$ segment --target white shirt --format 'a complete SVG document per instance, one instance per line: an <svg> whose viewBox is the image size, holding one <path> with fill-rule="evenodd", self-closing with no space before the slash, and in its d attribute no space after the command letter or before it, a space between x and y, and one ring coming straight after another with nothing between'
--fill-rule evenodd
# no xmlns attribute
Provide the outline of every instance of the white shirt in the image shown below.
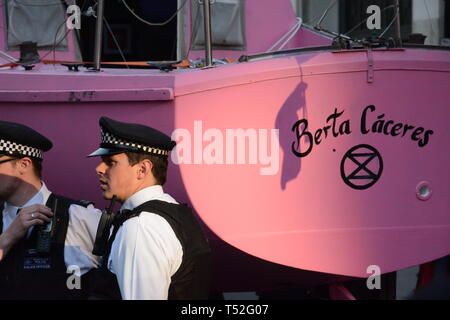
<svg viewBox="0 0 450 320"><path fill-rule="evenodd" d="M64 256L66 267L73 266L79 266L81 276L93 268L98 267L100 258L92 254L93 246L95 239L97 228L102 213L91 204L87 208L74 204L69 207L69 222L65 241ZM37 204L45 205L51 193L47 188L44 182L42 182L42 187L23 207L25 207ZM19 208L10 204L5 201L3 213L3 230L7 229L14 219ZM32 228L29 228L27 236L30 235Z"/></svg>
<svg viewBox="0 0 450 320"><path fill-rule="evenodd" d="M167 221L159 215L143 211L139 216L126 221L118 231L112 245L110 256L108 260L108 269L116 275L123 300L158 300L167 299L171 278L181 265L183 252L181 244ZM132 209L150 200L159 200L171 203L178 203L169 195L164 193L161 185L155 185L138 191L124 202L121 209Z"/></svg>

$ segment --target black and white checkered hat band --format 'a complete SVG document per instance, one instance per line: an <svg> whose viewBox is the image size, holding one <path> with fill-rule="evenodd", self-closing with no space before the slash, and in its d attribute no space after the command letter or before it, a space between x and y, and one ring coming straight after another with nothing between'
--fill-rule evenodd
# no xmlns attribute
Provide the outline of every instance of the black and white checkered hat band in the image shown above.
<svg viewBox="0 0 450 320"><path fill-rule="evenodd" d="M101 139L102 143L108 144L112 144L116 145L133 147L148 153L159 155L163 155L168 156L169 152L169 151L151 147L138 144L138 143L129 142L121 139L115 136L109 132L106 132L102 130L101 135Z"/></svg>
<svg viewBox="0 0 450 320"><path fill-rule="evenodd" d="M11 154L9 155L19 154L24 156L35 157L33 158L43 159L43 151L39 149L27 146L6 140L2 139L0 139L0 154Z"/></svg>

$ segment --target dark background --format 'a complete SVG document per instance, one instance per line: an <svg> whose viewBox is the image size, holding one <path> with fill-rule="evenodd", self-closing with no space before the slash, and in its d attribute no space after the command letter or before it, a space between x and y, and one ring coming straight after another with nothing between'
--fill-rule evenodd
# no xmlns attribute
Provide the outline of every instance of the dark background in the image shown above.
<svg viewBox="0 0 450 320"><path fill-rule="evenodd" d="M175 17L171 22L164 26L150 26L136 19L127 9L123 4L121 0L107 0L105 3L105 17L113 32L125 56L126 60L131 61L172 60L176 60L176 50L177 18ZM142 18L153 23L159 23L165 21L171 17L177 9L177 0L127 0L127 4ZM84 61L92 61L93 57L96 18L82 15L80 35L81 49ZM104 26L103 34L102 61L123 61L123 60L105 24ZM95 1L91 0L78 0L77 3L83 12L90 6L94 6Z"/></svg>

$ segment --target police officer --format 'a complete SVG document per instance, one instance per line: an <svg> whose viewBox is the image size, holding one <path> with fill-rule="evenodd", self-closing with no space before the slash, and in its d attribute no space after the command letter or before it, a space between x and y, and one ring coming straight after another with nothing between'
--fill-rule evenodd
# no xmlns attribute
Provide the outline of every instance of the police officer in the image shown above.
<svg viewBox="0 0 450 320"><path fill-rule="evenodd" d="M88 156L101 156L101 161L96 169L104 199L116 198L122 205L121 210L115 219L111 237L108 242L109 246L103 258L103 264L93 298L118 299L207 299L210 273L210 250L206 239L191 210L187 206L178 204L176 200L162 189L166 179L169 152L176 145L166 134L141 124L124 123L103 117L99 121L101 129L101 139L100 148Z"/></svg>
<svg viewBox="0 0 450 320"><path fill-rule="evenodd" d="M12 122L0 121L0 274L0 299L82 299L87 297L92 269L98 266L98 258L91 253L95 234L101 213L90 204L66 198L52 193L41 179L43 153L52 148L52 142L36 131L24 125Z"/></svg>

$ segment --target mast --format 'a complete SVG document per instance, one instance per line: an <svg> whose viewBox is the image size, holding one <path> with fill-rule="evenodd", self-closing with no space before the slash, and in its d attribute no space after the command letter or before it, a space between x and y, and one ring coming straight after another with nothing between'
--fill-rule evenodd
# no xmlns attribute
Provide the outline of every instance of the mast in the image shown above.
<svg viewBox="0 0 450 320"><path fill-rule="evenodd" d="M394 4L396 7L396 16L397 16L396 20L395 31L395 35L396 43L398 47L402 47L401 31L400 16L400 7L399 0L394 0Z"/></svg>
<svg viewBox="0 0 450 320"><path fill-rule="evenodd" d="M95 45L94 58L94 70L96 71L100 71L101 48L102 40L103 23L104 11L104 0L98 0L97 20L96 23Z"/></svg>
<svg viewBox="0 0 450 320"><path fill-rule="evenodd" d="M213 67L212 58L212 42L211 21L211 15L210 0L203 0L204 10L204 23L205 45L205 66L206 68Z"/></svg>

